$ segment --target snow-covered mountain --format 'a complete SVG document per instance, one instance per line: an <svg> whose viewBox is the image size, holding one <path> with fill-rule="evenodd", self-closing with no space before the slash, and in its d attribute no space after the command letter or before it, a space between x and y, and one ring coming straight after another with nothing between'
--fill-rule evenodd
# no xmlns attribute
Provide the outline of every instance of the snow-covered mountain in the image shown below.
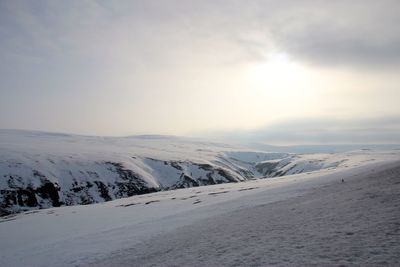
<svg viewBox="0 0 400 267"><path fill-rule="evenodd" d="M238 182L265 177L273 177L325 169L331 169L340 166L345 167L352 162L360 162L372 160L366 152L360 153L355 152L344 154L297 154L255 151L241 147L170 136L162 136L102 137L84 136L13 130L0 130L0 215L41 208L97 203L135 195L173 189L215 184Z"/></svg>

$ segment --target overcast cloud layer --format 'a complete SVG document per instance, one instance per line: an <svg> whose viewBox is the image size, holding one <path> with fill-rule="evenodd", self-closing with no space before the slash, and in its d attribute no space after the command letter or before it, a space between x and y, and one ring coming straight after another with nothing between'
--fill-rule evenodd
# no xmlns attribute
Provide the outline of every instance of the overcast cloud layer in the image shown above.
<svg viewBox="0 0 400 267"><path fill-rule="evenodd" d="M119 135L149 133L172 134L194 134L207 131L244 132L254 131L259 139L275 140L272 131L295 141L302 136L313 136L312 127L321 142L343 141L347 124L340 121L351 121L360 126L360 136L370 134L369 128L375 128L373 142L398 142L396 125L388 135L381 131L387 120L399 119L400 79L400 2L396 0L310 1L305 0L259 1L96 1L92 0L66 1L29 1L5 0L0 3L0 128L18 128L100 135ZM299 123L307 125L302 132L294 134L292 130ZM338 127L323 133L327 120ZM273 63L267 68L261 67L283 57L285 65ZM297 71L303 73L301 79L296 76ZM277 124L284 132L276 131ZM285 79L294 81L286 85ZM282 70L274 72L281 65ZM287 79L284 71L287 67Z"/></svg>
<svg viewBox="0 0 400 267"><path fill-rule="evenodd" d="M245 143L243 144L253 143L283 145L307 145L330 144L400 144L400 117L385 117L374 119L356 119L346 120L323 118L325 119L299 119L286 121L247 131L235 130L237 131L225 131L204 133L206 137L219 141L239 143Z"/></svg>

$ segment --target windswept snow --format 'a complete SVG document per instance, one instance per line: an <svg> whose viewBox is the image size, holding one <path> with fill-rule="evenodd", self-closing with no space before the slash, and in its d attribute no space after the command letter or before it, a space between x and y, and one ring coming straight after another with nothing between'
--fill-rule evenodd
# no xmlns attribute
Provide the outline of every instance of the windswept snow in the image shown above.
<svg viewBox="0 0 400 267"><path fill-rule="evenodd" d="M378 161L355 167L324 170L276 178L167 191L131 197L94 205L54 208L0 218L0 266L140 266L145 265L166 266L242 265L247 263L255 265L277 264L282 265L295 264L362 265L370 263L396 265L398 261L399 237L399 162L387 165L389 161Z"/></svg>
<svg viewBox="0 0 400 267"><path fill-rule="evenodd" d="M200 220L190 225L178 228L168 233L159 235L129 249L120 251L108 257L98 260L90 266L268 266L274 265L285 266L400 266L400 164L386 166L386 169L373 169L369 174L364 172L350 177L344 174L345 182L336 181L320 187L314 187L306 193L271 203L267 201L248 207L236 210L206 219Z"/></svg>

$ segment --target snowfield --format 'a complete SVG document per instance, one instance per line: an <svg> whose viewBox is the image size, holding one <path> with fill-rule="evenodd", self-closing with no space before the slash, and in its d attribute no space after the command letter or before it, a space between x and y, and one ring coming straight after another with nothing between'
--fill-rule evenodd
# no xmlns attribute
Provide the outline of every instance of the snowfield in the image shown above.
<svg viewBox="0 0 400 267"><path fill-rule="evenodd" d="M324 266L379 266L383 265L396 266L400 265L400 150L363 150L326 154L298 154L255 151L248 148L163 136L144 136L124 138L102 138L18 131L0 131L0 202L7 215L0 218L0 266L263 266L267 265ZM53 207L56 199L60 207Z"/></svg>
<svg viewBox="0 0 400 267"><path fill-rule="evenodd" d="M385 161L341 170L326 170L317 172L243 182L208 186L153 193L91 205L55 208L30 212L2 218L0 222L0 266L184 266L283 265L388 265L395 266L399 264L400 206L400 162L390 163Z"/></svg>
<svg viewBox="0 0 400 267"><path fill-rule="evenodd" d="M128 249L122 250L94 262L89 266L269 266L273 265L284 266L400 266L400 163L369 169L369 172L341 173L344 181L323 178L327 184L314 184L305 192L300 188L289 197L277 187L241 200L247 205L246 206L178 228L168 233L158 235ZM263 194L277 194L274 200ZM284 186L290 191L291 185Z"/></svg>

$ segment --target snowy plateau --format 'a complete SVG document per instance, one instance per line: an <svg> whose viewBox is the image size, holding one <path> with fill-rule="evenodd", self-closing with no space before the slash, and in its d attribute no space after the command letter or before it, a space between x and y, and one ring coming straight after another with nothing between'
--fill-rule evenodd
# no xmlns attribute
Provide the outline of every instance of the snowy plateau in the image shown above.
<svg viewBox="0 0 400 267"><path fill-rule="evenodd" d="M330 153L294 153L277 149L268 151L242 146L208 142L192 139L167 136L97 137L12 130L0 130L0 240L0 266L271 266L327 266L379 266L383 265L396 266L400 265L400 149L363 149Z"/></svg>

